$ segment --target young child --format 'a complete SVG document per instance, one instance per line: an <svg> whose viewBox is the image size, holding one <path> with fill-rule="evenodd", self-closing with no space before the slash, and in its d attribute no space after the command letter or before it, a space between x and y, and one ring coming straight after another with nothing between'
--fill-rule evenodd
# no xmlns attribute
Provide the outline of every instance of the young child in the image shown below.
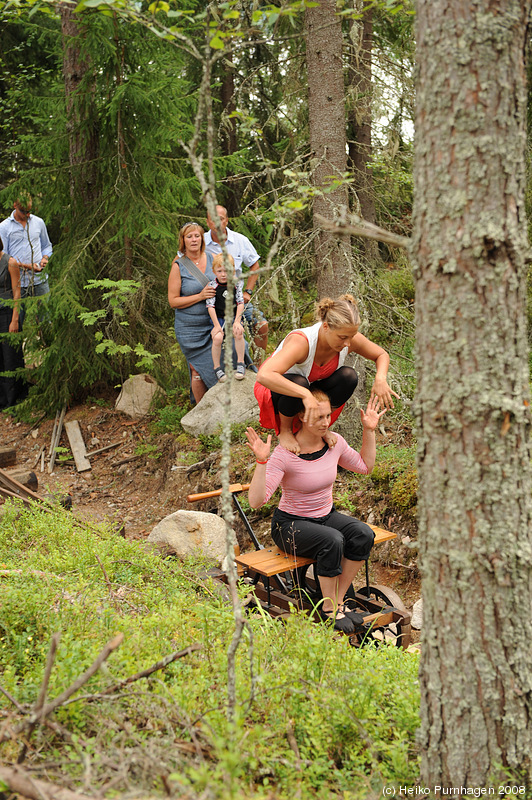
<svg viewBox="0 0 532 800"><path fill-rule="evenodd" d="M213 323L212 338L212 357L215 374L219 382L224 382L227 376L220 365L222 344L223 344L226 307L227 283L227 275L223 260L223 254L213 255L212 269L215 275L215 280L208 285L213 287L216 292L215 296L206 300L207 309ZM243 380L245 376L245 367L244 360L245 346L244 331L241 321L244 310L243 281L238 281L234 288L233 305L234 318L233 325L233 333L237 358L237 365L235 376L236 380ZM229 260L234 268L234 258L229 254Z"/></svg>

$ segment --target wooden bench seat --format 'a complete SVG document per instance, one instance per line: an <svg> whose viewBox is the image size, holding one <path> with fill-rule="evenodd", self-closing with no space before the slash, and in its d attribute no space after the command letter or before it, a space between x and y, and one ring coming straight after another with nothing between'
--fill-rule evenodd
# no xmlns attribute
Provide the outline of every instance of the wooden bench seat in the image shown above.
<svg viewBox="0 0 532 800"><path fill-rule="evenodd" d="M315 563L315 559L295 555L294 553L287 553L274 546L271 547L236 555L235 559L238 564L268 578L289 571L294 571L302 567ZM396 534L376 526L370 525L375 534L374 545L396 538Z"/></svg>

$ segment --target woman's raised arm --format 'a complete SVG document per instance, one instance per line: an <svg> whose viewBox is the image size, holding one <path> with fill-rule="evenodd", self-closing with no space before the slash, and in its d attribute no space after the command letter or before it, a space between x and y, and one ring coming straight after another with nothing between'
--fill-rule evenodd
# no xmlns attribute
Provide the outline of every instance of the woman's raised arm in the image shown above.
<svg viewBox="0 0 532 800"><path fill-rule="evenodd" d="M374 382L371 391L371 398L377 397L381 408L394 408L393 397L399 398L399 395L392 390L387 381L387 377L390 359L388 353L380 346L372 342L360 333L356 333L351 340L349 347L349 352L355 352L367 359L375 362L377 370Z"/></svg>
<svg viewBox="0 0 532 800"><path fill-rule="evenodd" d="M258 508L264 503L266 495L266 468L271 448L271 434L268 434L266 442L264 442L253 428L249 427L246 429L247 445L254 454L256 459L256 465L253 477L250 486L248 496L249 502L252 508Z"/></svg>

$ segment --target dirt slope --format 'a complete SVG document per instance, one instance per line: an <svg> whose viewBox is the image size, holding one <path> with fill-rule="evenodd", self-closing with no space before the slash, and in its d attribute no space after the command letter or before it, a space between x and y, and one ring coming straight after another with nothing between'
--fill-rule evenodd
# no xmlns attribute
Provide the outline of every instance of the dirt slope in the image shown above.
<svg viewBox="0 0 532 800"><path fill-rule="evenodd" d="M116 446L91 458L92 470L78 474L74 465L64 461L68 454L60 452L52 474L48 474L48 463L41 473L39 455L44 445L47 459L54 419L44 419L36 426L18 422L5 414L0 414L0 446L13 446L17 452L16 468L33 469L39 481L38 494L71 495L74 513L90 521L110 520L125 537L143 540L163 517L181 508L191 508L186 499L188 494L216 488L220 485L218 453L207 453L197 442L197 449L169 434L153 437L148 420L133 421L109 406L84 404L68 409L65 419L79 421L86 448L90 452L111 445ZM408 545L415 535L415 527L412 522L390 514L382 500L378 504L369 494L367 498L359 497L358 501L368 514L372 512L376 523L395 531L399 536L393 543L381 545L372 560L371 580L391 586L402 596L406 606L411 607L420 594L418 573ZM252 459L244 446L233 448L234 463L231 480L235 482L245 481ZM250 519L261 543L269 543L269 520L258 513ZM240 521L235 527L242 549L251 549L251 545ZM192 507L206 511L216 511L219 507L216 499ZM68 448L68 440L64 431L60 443L63 448Z"/></svg>

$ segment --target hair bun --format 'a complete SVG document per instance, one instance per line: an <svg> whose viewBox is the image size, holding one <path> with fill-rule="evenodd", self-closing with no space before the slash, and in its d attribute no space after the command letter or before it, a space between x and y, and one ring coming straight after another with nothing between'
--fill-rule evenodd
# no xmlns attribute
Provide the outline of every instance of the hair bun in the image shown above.
<svg viewBox="0 0 532 800"><path fill-rule="evenodd" d="M334 329L345 327L357 327L360 323L360 317L357 304L355 298L349 294L345 294L333 300L329 297L322 298L316 305L316 319L322 322L327 322L330 327Z"/></svg>
<svg viewBox="0 0 532 800"><path fill-rule="evenodd" d="M326 318L327 312L333 309L335 305L335 301L329 297L325 297L320 300L316 305L316 317L322 321Z"/></svg>

